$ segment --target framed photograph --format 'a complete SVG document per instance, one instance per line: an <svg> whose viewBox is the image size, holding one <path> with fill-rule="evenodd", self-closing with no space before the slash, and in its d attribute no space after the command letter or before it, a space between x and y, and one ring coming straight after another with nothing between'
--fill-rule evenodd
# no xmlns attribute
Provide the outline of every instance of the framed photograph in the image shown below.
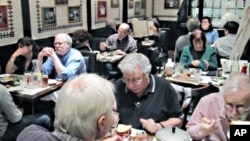
<svg viewBox="0 0 250 141"><path fill-rule="evenodd" d="M166 9L169 8L179 8L179 0L165 0L164 5L165 10Z"/></svg>
<svg viewBox="0 0 250 141"><path fill-rule="evenodd" d="M0 5L0 30L4 30L8 29L8 17L7 6L5 5Z"/></svg>
<svg viewBox="0 0 250 141"><path fill-rule="evenodd" d="M98 12L97 10L98 14L98 18L106 18L107 14L107 5L106 1L98 1L97 4L97 8Z"/></svg>
<svg viewBox="0 0 250 141"><path fill-rule="evenodd" d="M111 8L118 8L119 6L119 0L111 0Z"/></svg>
<svg viewBox="0 0 250 141"><path fill-rule="evenodd" d="M80 6L71 6L73 7L68 7L68 16L69 22L79 22L80 20Z"/></svg>
<svg viewBox="0 0 250 141"><path fill-rule="evenodd" d="M62 4L68 4L68 0L55 0L55 4L57 5Z"/></svg>
<svg viewBox="0 0 250 141"><path fill-rule="evenodd" d="M129 4L127 5L129 5L129 9L132 9L133 7L133 0L129 0Z"/></svg>
<svg viewBox="0 0 250 141"><path fill-rule="evenodd" d="M135 4L134 15L140 15L140 5L141 7L140 2L135 2Z"/></svg>
<svg viewBox="0 0 250 141"><path fill-rule="evenodd" d="M146 0L141 0L141 9L145 9L146 7Z"/></svg>
<svg viewBox="0 0 250 141"><path fill-rule="evenodd" d="M56 18L55 7L42 7L42 18L43 26L56 25Z"/></svg>

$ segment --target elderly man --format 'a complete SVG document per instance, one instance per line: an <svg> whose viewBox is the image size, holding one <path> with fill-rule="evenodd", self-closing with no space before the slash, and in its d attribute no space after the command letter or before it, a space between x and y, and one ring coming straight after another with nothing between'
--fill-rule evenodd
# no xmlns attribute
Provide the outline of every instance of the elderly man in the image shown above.
<svg viewBox="0 0 250 141"><path fill-rule="evenodd" d="M86 67L83 56L82 55L78 50L71 47L72 43L72 39L68 34L64 33L60 33L55 36L54 42L55 50L51 47L46 47L41 51L40 52L38 56L38 63L40 71L44 74L50 75L50 74L55 72L55 78L60 81L65 81L75 76L86 72ZM55 92L47 96L41 98L41 100L37 101L35 104L35 111L45 113L43 112L49 113L53 116L53 111L58 94L59 93ZM44 56L48 59L42 64Z"/></svg>
<svg viewBox="0 0 250 141"><path fill-rule="evenodd" d="M229 120L235 120L250 121L250 114L249 110L250 104L250 91L249 84L250 86L250 81L249 77L244 74L239 73L235 73L230 76L224 84L223 89L220 93L214 93L206 96L201 99L195 109L189 121L186 126L187 130L191 136L195 140L200 140L209 141L213 140L220 141L225 141L229 140L227 137L227 133L229 130Z"/></svg>
<svg viewBox="0 0 250 141"><path fill-rule="evenodd" d="M56 105L55 112L56 117L55 118L54 126L55 130L52 133L39 126L33 125L28 127L21 132L18 137L17 141L78 141L94 141L101 138L105 136L115 122L115 116L113 112L114 107L115 103L114 88L113 84L109 81L95 74L83 74L79 76L72 79L65 84L60 91ZM108 139L110 141L121 141L121 138L116 135Z"/></svg>
<svg viewBox="0 0 250 141"><path fill-rule="evenodd" d="M126 53L137 52L137 44L133 37L129 35L129 30L130 28L128 24L124 23L123 23L119 26L118 31L118 33L111 35L107 38L106 43L104 42L103 41L100 45L100 49L101 51L110 50L115 51L115 54L121 54L125 55Z"/></svg>
<svg viewBox="0 0 250 141"><path fill-rule="evenodd" d="M118 33L111 35L107 38L106 42L104 42L100 43L100 50L103 51L114 51L115 54L124 55L129 54L127 53L137 52L137 43L132 36L129 35L129 30L130 28L128 24L124 23L123 23L119 26L118 31ZM118 72L116 78L118 78L121 76L120 72L117 67L117 65L119 61L116 62L111 64L106 64L107 69L108 73L112 71L116 71Z"/></svg>
<svg viewBox="0 0 250 141"><path fill-rule="evenodd" d="M126 55L124 59L119 63L118 67L120 68L124 77L116 81L115 86L116 86L117 110L120 115L120 123L132 125L135 129L144 129L151 133L154 133L158 130L165 127L178 126L181 124L183 114L175 91L168 81L164 78L155 76L150 74L151 68L152 67L148 58L144 55L140 53L131 53Z"/></svg>
<svg viewBox="0 0 250 141"><path fill-rule="evenodd" d="M43 57L48 57L44 64L40 63L39 64L40 71L42 71L44 75L45 74L50 75L55 69L56 75L56 79L60 80L65 81L76 75L86 72L86 66L83 57L79 51L71 47L72 43L72 39L68 34L64 33L60 33L55 36L54 43L55 49L48 47L43 48L43 50L39 53L38 58L39 62L43 62Z"/></svg>

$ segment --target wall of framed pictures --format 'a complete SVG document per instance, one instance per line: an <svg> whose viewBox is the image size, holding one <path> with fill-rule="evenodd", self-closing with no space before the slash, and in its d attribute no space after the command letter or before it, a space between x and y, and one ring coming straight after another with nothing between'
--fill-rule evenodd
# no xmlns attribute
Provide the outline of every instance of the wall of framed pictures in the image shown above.
<svg viewBox="0 0 250 141"><path fill-rule="evenodd" d="M74 32L77 29L82 28L87 29L87 6L86 0L29 0L30 10L31 28L32 38L35 39L39 39L43 38L52 37L59 32L70 33Z"/></svg>
<svg viewBox="0 0 250 141"><path fill-rule="evenodd" d="M22 23L22 15L21 6L21 2L18 0L0 0L0 46L6 45L7 44L16 43L16 42L19 38L23 36L23 25L19 23Z"/></svg>
<svg viewBox="0 0 250 141"><path fill-rule="evenodd" d="M107 19L114 19L118 25L119 24L122 22L122 2L124 1L120 0L94 0L92 1L91 2L91 15L92 13L91 20L91 30L93 30L99 28L105 27L106 18Z"/></svg>

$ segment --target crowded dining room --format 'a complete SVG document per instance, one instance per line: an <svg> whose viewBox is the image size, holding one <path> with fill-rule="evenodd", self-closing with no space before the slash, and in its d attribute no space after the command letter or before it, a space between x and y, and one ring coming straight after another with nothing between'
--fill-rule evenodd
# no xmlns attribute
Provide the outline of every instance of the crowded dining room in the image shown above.
<svg viewBox="0 0 250 141"><path fill-rule="evenodd" d="M228 141L243 140L250 137L250 107L250 0L0 0L0 141L138 141Z"/></svg>

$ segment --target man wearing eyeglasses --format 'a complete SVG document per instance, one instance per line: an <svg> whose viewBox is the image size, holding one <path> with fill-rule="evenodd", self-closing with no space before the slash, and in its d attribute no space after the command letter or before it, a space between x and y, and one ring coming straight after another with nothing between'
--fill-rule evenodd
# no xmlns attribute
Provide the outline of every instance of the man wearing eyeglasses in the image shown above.
<svg viewBox="0 0 250 141"><path fill-rule="evenodd" d="M229 130L230 121L237 120L246 121L250 121L250 91L249 84L250 86L250 81L249 77L244 74L236 73L230 76L224 84L221 93L216 93L210 94L204 97L200 100L193 113L189 121L186 126L187 130L191 136L192 139L197 140L211 141L212 140L226 141L230 139L227 138L227 133Z"/></svg>
<svg viewBox="0 0 250 141"><path fill-rule="evenodd" d="M86 72L86 66L83 57L79 51L71 47L72 43L72 39L68 34L64 33L60 33L55 36L54 43L54 48L50 47L45 47L39 54L38 59L40 63L39 62L39 67L43 74L45 74L50 75L55 69L56 75L56 79L60 80L65 81L71 78L76 75ZM41 62L43 62L43 57L48 57L46 61L42 64Z"/></svg>
<svg viewBox="0 0 250 141"><path fill-rule="evenodd" d="M175 91L168 81L166 79L156 76L150 74L152 67L148 58L144 55L140 53L131 53L126 55L124 59L120 62L118 66L123 74L123 77L115 82L116 89L117 107L117 112L119 113L120 123L130 125L132 125L133 128L146 130L151 133L154 133L158 130L165 127L179 126L181 123L183 114Z"/></svg>
<svg viewBox="0 0 250 141"><path fill-rule="evenodd" d="M46 47L41 50L38 56L38 62L39 68L42 73L43 74L50 75L55 72L55 78L60 81L66 81L74 77L75 76L86 72L86 67L83 56L82 55L78 50L71 47L72 43L72 39L68 34L64 33L60 33L55 36L54 43L54 48L50 47ZM54 93L47 96L41 98L41 100L36 102L35 106L35 110L39 112L48 112L53 114L54 113L52 109L54 108L56 99L57 99L57 92L54 92ZM46 61L42 64L44 56L45 57L47 57Z"/></svg>

